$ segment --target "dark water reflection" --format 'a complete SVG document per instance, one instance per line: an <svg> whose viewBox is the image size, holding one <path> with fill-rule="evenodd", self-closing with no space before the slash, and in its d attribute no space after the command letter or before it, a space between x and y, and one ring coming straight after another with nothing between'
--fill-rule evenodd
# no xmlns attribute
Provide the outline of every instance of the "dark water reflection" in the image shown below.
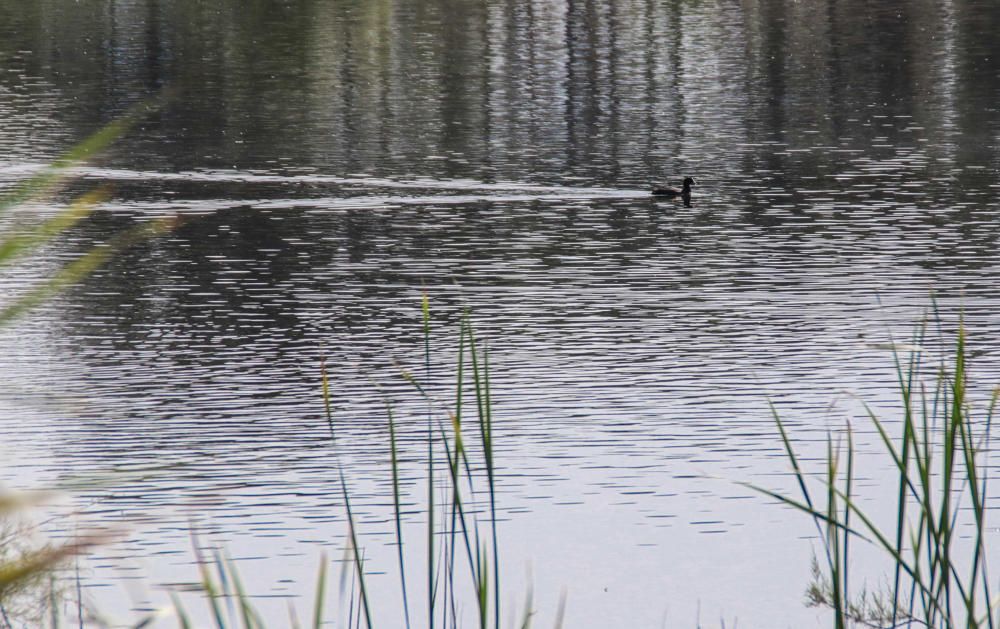
<svg viewBox="0 0 1000 629"><path fill-rule="evenodd" d="M694 626L699 605L707 618L738 618L740 626L807 626L816 619L799 605L811 550L808 523L733 486L734 478L776 485L788 481L765 401L776 399L809 447L858 409L855 393L891 410L891 359L878 344L910 327L937 293L945 329L963 307L984 392L1000 372L995 277L1000 155L1000 11L991 2L485 2L145 2L0 2L0 183L14 182L143 99L169 86L171 100L81 175L65 196L101 182L114 184L114 195L86 224L0 280L5 295L14 294L73 254L140 220L179 213L187 220L168 236L139 245L2 337L2 425L10 484L37 484L116 467L168 466L168 473L87 491L74 506L96 520L128 519L143 530L95 559L91 590L135 569L158 584L192 579L186 525L193 516L209 540L247 560L257 594L310 597L318 539L340 553L343 524L317 385L319 356L329 358L342 444L377 572L392 570L388 516L387 427L379 386L396 403L412 505L422 501L424 410L392 363L421 366L420 294L428 292L435 315L431 391L448 397L459 313L468 306L493 352L509 582L523 590L525 562L534 557L536 594L550 618L561 586L570 585L570 626L622 626L658 626ZM692 208L647 197L649 183L698 178ZM22 207L8 222L53 213L57 202ZM874 449L871 432L859 427L862 448ZM868 484L877 493L880 466L874 462ZM393 578L375 576L375 587L393 590Z"/></svg>

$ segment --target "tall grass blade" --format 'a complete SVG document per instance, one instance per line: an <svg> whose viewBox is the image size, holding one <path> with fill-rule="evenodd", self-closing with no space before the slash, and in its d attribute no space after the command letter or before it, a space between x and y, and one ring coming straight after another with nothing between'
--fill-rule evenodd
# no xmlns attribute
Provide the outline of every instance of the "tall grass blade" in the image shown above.
<svg viewBox="0 0 1000 629"><path fill-rule="evenodd" d="M815 511L812 499L809 491L806 485L804 475L785 428L784 423L781 419L773 403L768 401L772 416L779 430L783 446L793 468L794 474L809 511Z"/></svg>
<svg viewBox="0 0 1000 629"><path fill-rule="evenodd" d="M480 434L487 474L493 558L494 618L494 626L500 628L499 552L498 543L496 508L495 474L493 453L491 404L488 377L488 355L486 349L483 350L483 364L480 365L476 340L471 323L468 310L463 317L464 333L468 339L470 358L479 419Z"/></svg>
<svg viewBox="0 0 1000 629"><path fill-rule="evenodd" d="M530 629L532 619L534 615L533 604L533 589L530 583L530 578L529 583L526 593L525 608L522 616L521 621L518 625L519 629Z"/></svg>
<svg viewBox="0 0 1000 629"><path fill-rule="evenodd" d="M839 532L836 527L827 526L824 542L829 559L830 581L833 607L835 615L835 629L845 629L846 621L846 612L845 597L842 591L842 578L841 571L843 559L841 555L839 544ZM839 444L837 448L838 452L834 452L831 434L827 433L827 476L826 481L827 493L827 521L839 521L836 488L838 469Z"/></svg>
<svg viewBox="0 0 1000 629"><path fill-rule="evenodd" d="M0 562L0 601L8 593L24 582L50 570L65 560L78 555L95 546L107 541L108 537L95 535L82 537L73 542L53 548L44 549L29 553L16 559Z"/></svg>
<svg viewBox="0 0 1000 629"><path fill-rule="evenodd" d="M60 622L59 607L56 593L55 580L54 575L50 575L49 582L49 599L50 621L50 625L52 629L59 629L61 624Z"/></svg>
<svg viewBox="0 0 1000 629"><path fill-rule="evenodd" d="M458 475L459 468L458 453L453 451L442 429L442 441L451 477L452 487L452 504L450 505L452 514L452 524L450 528L450 535L455 536L460 530L462 540L464 544L470 572L473 576L474 584L478 582L479 571L477 567L477 559L473 552L474 544L470 539L468 521L461 492L457 490L460 479Z"/></svg>
<svg viewBox="0 0 1000 629"><path fill-rule="evenodd" d="M208 566L208 560L205 558L193 528L191 528L191 534L192 544L201 579L201 586L203 590L208 598L210 610L217 629L225 629L225 623L223 614L218 601L221 594L214 581L211 576Z"/></svg>
<svg viewBox="0 0 1000 629"><path fill-rule="evenodd" d="M390 435L390 444L394 510L398 561L399 565L405 624L408 629L410 625L410 616L408 600L408 589L406 583L406 573L403 549L404 545L402 522L402 513L399 464L395 423L391 404L386 401Z"/></svg>
<svg viewBox="0 0 1000 629"><path fill-rule="evenodd" d="M193 627L189 617L184 608L180 599L175 592L171 592L170 596L175 613L177 616L181 629L192 629Z"/></svg>
<svg viewBox="0 0 1000 629"><path fill-rule="evenodd" d="M437 593L435 536L434 455L434 426L431 413L431 403L428 395L427 436L428 485L427 502L427 573L428 625L429 629L434 629L435 623L435 609ZM425 379L428 387L430 383L430 311L428 295L425 291L422 295L421 307L423 327L425 370Z"/></svg>
<svg viewBox="0 0 1000 629"><path fill-rule="evenodd" d="M994 629L996 624L990 607L994 605L990 589L990 581L988 577L985 556L985 541L983 533L986 529L984 508L977 515L977 553L982 564L982 574L981 579L985 603L987 603L986 618L988 629ZM993 417L1000 399L1000 387L994 387L992 394L985 427L983 439L986 445L991 441ZM984 475L981 488L980 503L981 507L986 504L989 464L984 469Z"/></svg>
<svg viewBox="0 0 1000 629"><path fill-rule="evenodd" d="M94 208L104 202L110 194L107 185L87 193L76 199L64 210L55 216L43 222L29 232L12 236L0 242L0 265L6 264L12 260L44 244L75 225L92 212Z"/></svg>
<svg viewBox="0 0 1000 629"><path fill-rule="evenodd" d="M844 530L841 541L842 553L841 567L843 582L842 588L845 604L845 609L849 609L850 603L849 575L850 557L850 537L846 532L851 527L851 511L845 504L843 515ZM852 426L848 421L847 430L847 465L845 473L845 495L851 500L853 487L854 473L854 447Z"/></svg>
<svg viewBox="0 0 1000 629"><path fill-rule="evenodd" d="M554 629L562 629L564 621L567 602L567 593L565 589L561 591L554 624Z"/></svg>
<svg viewBox="0 0 1000 629"><path fill-rule="evenodd" d="M258 626L262 626L262 623L258 623L252 606L243 586L236 567L231 559L227 556L222 559L223 565L228 573L233 585L233 593L236 599L243 623L244 629L253 629Z"/></svg>
<svg viewBox="0 0 1000 629"><path fill-rule="evenodd" d="M366 622L367 629L372 629L373 626L364 572L363 562L359 553L359 549L356 532L354 519L351 507L345 479L342 470L338 470L347 516L349 531L349 536L355 568L357 574L361 600Z"/></svg>
<svg viewBox="0 0 1000 629"><path fill-rule="evenodd" d="M898 383L902 396L904 410L901 453L897 456L893 445L881 423L877 419L871 409L865 404L866 411L876 426L887 449L891 453L899 471L899 482L897 498L896 552L903 555L904 531L907 519L907 490L918 496L910 478L910 456L917 447L916 440L915 421L912 396L914 380L918 372L920 351L911 351L905 373L894 342L892 354ZM895 626L900 605L900 590L901 572L900 567L895 565L893 578L891 623ZM919 349L923 344L926 318L917 329L911 344ZM912 590L910 603L912 606Z"/></svg>
<svg viewBox="0 0 1000 629"><path fill-rule="evenodd" d="M101 128L85 139L75 145L51 163L38 174L24 181L5 194L0 195L0 214L19 204L51 193L68 177L72 176L71 169L107 148L125 134L140 120L161 107L163 102L171 96L167 92L159 96L142 102L130 108L123 116Z"/></svg>
<svg viewBox="0 0 1000 629"><path fill-rule="evenodd" d="M326 587L327 565L327 561L325 553L321 553L319 573L318 572L315 598L313 620L313 625L314 629L319 629L323 622L323 611Z"/></svg>
<svg viewBox="0 0 1000 629"><path fill-rule="evenodd" d="M164 234L173 229L178 223L177 219L165 218L138 225L115 236L104 245L94 247L82 256L59 271L41 285L31 290L0 310L0 326L8 324L68 287L81 281L119 252L141 242Z"/></svg>

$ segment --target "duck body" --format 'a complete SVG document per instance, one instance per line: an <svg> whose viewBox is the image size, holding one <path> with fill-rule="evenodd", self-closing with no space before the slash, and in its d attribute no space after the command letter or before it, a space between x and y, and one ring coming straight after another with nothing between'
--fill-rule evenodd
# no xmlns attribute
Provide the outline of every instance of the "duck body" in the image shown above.
<svg viewBox="0 0 1000 629"><path fill-rule="evenodd" d="M651 195L672 198L682 195L683 191L674 187L666 186L658 186L653 188Z"/></svg>
<svg viewBox="0 0 1000 629"><path fill-rule="evenodd" d="M659 196L669 198L684 197L685 199L689 199L691 194L691 188L695 183L692 177L687 177L683 180L682 189L678 189L674 187L664 186L666 187L657 186L653 188L652 193L655 196Z"/></svg>

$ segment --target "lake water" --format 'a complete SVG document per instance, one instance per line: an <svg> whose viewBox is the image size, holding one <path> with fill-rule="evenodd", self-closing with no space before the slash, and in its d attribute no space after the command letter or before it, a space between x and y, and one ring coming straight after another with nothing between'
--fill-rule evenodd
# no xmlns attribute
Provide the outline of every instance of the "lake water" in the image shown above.
<svg viewBox="0 0 1000 629"><path fill-rule="evenodd" d="M0 332L0 476L8 488L40 488L83 477L85 487L68 492L41 527L57 538L95 527L114 528L122 538L79 563L82 589L106 615L128 621L197 578L189 532L232 555L263 613L281 627L289 599L308 619L321 548L339 565L345 543L345 517L319 384L320 358L328 361L340 460L349 480L381 626L399 626L386 399L393 403L400 437L408 538L419 540L424 530L427 406L400 374L399 364L419 375L436 399L451 399L461 313L468 308L478 336L489 344L495 421L504 602L519 610L531 589L539 627L551 627L564 591L567 627L823 627L827 617L803 604L816 530L806 518L738 485L741 480L794 492L767 401L775 401L813 465L831 431L853 418L874 508L887 465L857 400L869 401L891 418L896 404L890 336L906 337L936 298L945 339L927 344L936 361L963 311L970 338L975 395L982 401L1000 375L1000 254L1000 11L991 0L889 2L609 0L511 2L296 0L270 2L143 0L70 3L0 1L0 183L8 188L150 95L167 94L163 105L79 171L66 191L16 208L4 217L8 234L57 211L80 191L109 184L111 197L86 222L0 275L4 301L8 302L84 250L139 221L178 214L186 218L173 232L124 251L87 280ZM691 206L648 196L652 183L679 184L684 175L698 179ZM421 295L431 307L431 372L424 374ZM412 585L419 600L421 543L414 543Z"/></svg>

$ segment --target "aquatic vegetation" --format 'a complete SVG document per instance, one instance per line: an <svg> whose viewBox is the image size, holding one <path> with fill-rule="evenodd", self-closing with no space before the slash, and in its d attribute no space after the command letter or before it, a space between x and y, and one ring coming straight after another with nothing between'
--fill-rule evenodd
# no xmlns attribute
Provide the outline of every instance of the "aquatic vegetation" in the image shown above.
<svg viewBox="0 0 1000 629"><path fill-rule="evenodd" d="M480 628L500 627L499 548L496 525L496 484L487 351L475 337L467 315L459 331L459 356L454 407L445 410L406 369L401 374L428 403L427 434L427 626L456 627L463 587L459 580L467 576ZM11 323L67 288L82 281L124 249L174 230L181 219L169 217L136 224L95 246L0 307L0 327ZM0 215L32 201L47 200L73 178L73 169L109 146L154 105L146 103L101 129L36 174L0 196ZM108 187L100 187L73 198L64 209L33 226L17 225L15 231L0 240L0 267L37 252L91 214L110 194ZM0 555L0 611L9 596L47 579L50 571L105 539L83 537L66 544ZM220 607L220 601L237 601L239 624L247 628L265 625L244 590L234 564L221 553L206 559L195 539L195 551L201 571L200 587L218 628L237 625ZM349 598L349 625L353 625L355 607L369 628L375 625L365 579L366 568L344 472L338 463L335 421L330 405L331 394L324 363L321 367L322 388L336 473L339 477L348 531L347 551L353 562L355 588ZM403 532L403 515L395 425L391 404L387 403L390 438L398 560L406 626L411 625ZM462 429L470 404L462 398L468 388L472 392L482 460L476 463L466 444ZM326 575L326 560L322 562L318 578L313 627L323 622ZM430 367L430 309L426 296L422 303L425 361L428 372ZM173 613L183 628L193 624L180 598L175 595ZM443 480L436 478L435 469L442 456L447 472ZM82 602L77 600L79 621L83 622ZM437 498L444 482L448 484L443 499ZM141 619L139 625L151 622L156 614ZM59 625L57 613L53 611L51 625ZM11 496L0 507L19 501ZM478 503L485 496L486 508L481 510ZM5 542L5 551L14 547Z"/></svg>
<svg viewBox="0 0 1000 629"><path fill-rule="evenodd" d="M447 408L436 400L410 371L401 367L401 375L428 404L427 428L426 579L427 627L459 627L458 612L465 590L473 596L477 612L477 625L482 629L501 626L499 566L500 552L496 520L496 481L493 442L493 421L490 394L488 350L477 341L467 312L460 326L454 403ZM405 625L411 627L405 548L397 437L392 405L387 401L396 545ZM363 610L366 626L374 626L365 578L365 569L343 470L337 465L349 533L348 545L358 585L358 607ZM473 395L472 414L478 432L480 461L476 461L466 446L464 424L468 414L465 395L468 388ZM425 370L430 371L430 309L426 294L422 301ZM332 445L337 448L328 381L324 367L322 371L322 388ZM443 487L435 476L435 462L443 454L446 471ZM526 626L531 612L527 609L521 626ZM478 509L477 502L486 503L485 509Z"/></svg>
<svg viewBox="0 0 1000 629"><path fill-rule="evenodd" d="M757 489L809 515L814 520L822 543L822 557L814 563L814 579L807 590L807 603L832 609L836 629L852 626L888 627L913 626L941 628L962 627L993 627L999 622L987 568L987 478L981 455L986 451L999 390L995 390L981 416L973 411L977 406L969 400L965 330L959 326L952 361L934 366L934 380L929 386L923 381L922 347L927 326L921 326L915 334L909 355L905 360L893 349L903 414L898 438L892 437L889 424L865 405L866 414L879 435L884 451L891 459L897 480L895 517L881 525L857 493L856 448L851 427L847 425L845 441L827 437L825 468L819 478L813 478L804 468L785 424L775 410L773 414L802 497L797 499L765 489ZM858 588L853 559L858 541L864 541L888 562L888 582L880 589ZM819 491L809 488L818 483Z"/></svg>
<svg viewBox="0 0 1000 629"><path fill-rule="evenodd" d="M47 200L74 177L74 169L105 150L144 117L159 106L160 99L141 102L120 118L101 128L71 148L36 174L0 194L0 218L31 201ZM11 322L70 286L80 282L119 252L140 242L173 230L179 222L179 218L167 217L136 225L129 229L114 235L103 244L94 246L23 294L0 306L0 325ZM107 186L101 186L79 195L53 216L33 226L17 225L17 230L6 234L0 231L0 269L33 252L64 233L92 213L111 194Z"/></svg>
<svg viewBox="0 0 1000 629"><path fill-rule="evenodd" d="M57 587L50 572L70 559L107 540L107 535L82 535L58 545L29 543L25 534L8 527L17 522L23 507L34 505L46 495L43 491L30 494L0 494L0 523L4 528L0 538L0 614L6 626L13 626L11 616L29 624L40 624L41 616L46 609L52 614L51 625L57 626ZM73 147L38 173L0 195L0 217L4 217L19 207L34 201L47 200L73 177L73 169L108 147L156 105L153 101L138 105L121 118L103 127ZM93 247L30 289L0 306L0 327L9 324L64 289L83 280L118 252L141 241L173 229L174 219L164 219L141 224L112 236L106 243ZM0 270L9 267L21 257L30 255L80 222L105 200L109 193L107 187L99 187L74 198L52 217L32 226L17 224L15 230L0 233Z"/></svg>
<svg viewBox="0 0 1000 629"><path fill-rule="evenodd" d="M813 518L822 547L807 593L807 603L832 609L835 627L862 626L993 627L997 620L987 568L987 482L981 458L989 436L997 393L981 418L969 398L964 330L959 329L952 362L935 366L933 386L924 384L924 328L919 329L907 360L894 353L903 415L898 439L890 435L896 426L866 412L897 472L897 504L894 519L884 524L867 511L856 487L856 449L850 424L840 439L827 438L825 465L818 480L807 473L778 412L773 413L802 498L761 490ZM347 473L339 462L337 421L325 363L320 365L321 390L329 436L331 471L338 480L347 535L340 608L348 626L414 626L456 628L467 624L460 610L474 608L474 624L483 629L512 625L530 627L533 611L530 591L521 616L501 608L500 546L497 524L497 477L488 349L476 336L467 312L460 325L453 400L439 401L429 391L431 314L427 296L421 301L425 380L401 366L400 375L426 404L426 497L420 517L426 524L424 559L427 569L419 588L425 599L426 618L416 619L410 603L416 600L407 560L420 543L405 535L413 515L404 512L397 426L392 403L386 400L394 531L403 618L379 618L379 601L372 599L362 533L357 525ZM83 536L59 546L22 547L0 536L0 612L9 626L12 601L53 598L52 570L107 539ZM145 222L112 236L0 308L0 325L8 324L67 287L80 282L123 249L176 228L177 218ZM266 626L232 561L222 551L206 554L195 538L194 550L200 571L199 596L216 628ZM0 266L9 265L44 246L87 217L110 193L99 188L79 195L53 217L0 240ZM128 127L116 122L1 199L0 213L51 194L72 174L72 166L107 145ZM860 586L853 559L862 540L889 560L886 585L877 589ZM318 627L326 622L328 560L321 556L310 626ZM199 624L188 611L189 602L174 593L171 614L183 628ZM15 509L14 499L1 499L0 519ZM44 623L35 606L25 611L36 625ZM58 612L52 611L50 625L59 625ZM156 614L140 619L139 624L152 622ZM300 626L292 611L291 626Z"/></svg>

